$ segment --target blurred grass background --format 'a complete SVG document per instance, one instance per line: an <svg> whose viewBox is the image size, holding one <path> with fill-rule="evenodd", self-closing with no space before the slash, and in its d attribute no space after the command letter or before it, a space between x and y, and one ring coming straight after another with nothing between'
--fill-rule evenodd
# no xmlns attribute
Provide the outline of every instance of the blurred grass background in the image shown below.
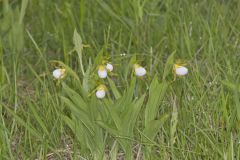
<svg viewBox="0 0 240 160"><path fill-rule="evenodd" d="M161 81L165 65L168 57L174 52L176 57L187 61L190 72L188 76L173 83L170 87L159 110L160 113L171 113L175 95L178 97L178 121L176 133L176 141L173 148L169 146L170 142L170 120L162 126L155 141L160 148L156 154L156 159L239 159L239 122L240 118L239 87L239 65L240 55L239 36L240 22L239 18L240 0L205 0L201 1L193 0L97 0L40 0L1 0L0 5L0 123L0 159L64 159L63 157L71 159L78 159L78 144L75 140L74 134L66 126L61 118L61 113L64 107L58 96L59 88L55 86L51 73L54 68L49 61L54 60L60 60L69 66L81 76L79 65L76 54L70 52L74 46L73 41L73 34L75 29L80 33L84 44L89 44L90 48L84 49L83 57L84 67L87 68L88 62L93 60L101 52L111 57L110 61L118 65L118 73L123 82L127 83L129 77L124 76L127 66L132 55L136 55L141 64L148 69L150 77L158 76ZM120 56L123 52L127 56ZM139 89L144 90L144 86ZM170 75L167 79L171 79Z"/></svg>

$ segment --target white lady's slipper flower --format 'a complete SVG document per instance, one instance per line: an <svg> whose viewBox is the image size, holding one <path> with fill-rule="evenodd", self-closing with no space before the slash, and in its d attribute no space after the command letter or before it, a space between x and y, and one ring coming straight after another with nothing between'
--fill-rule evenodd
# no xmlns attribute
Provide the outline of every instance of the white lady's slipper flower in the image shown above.
<svg viewBox="0 0 240 160"><path fill-rule="evenodd" d="M141 66L138 64L134 64L134 67L136 76L142 77L143 76L147 73L146 69Z"/></svg>
<svg viewBox="0 0 240 160"><path fill-rule="evenodd" d="M174 66L175 72L176 75L180 76L184 76L188 74L188 68L187 68L184 66L179 65L175 64Z"/></svg>
<svg viewBox="0 0 240 160"><path fill-rule="evenodd" d="M96 92L96 97L100 99L104 98L106 94L107 88L105 85L99 85Z"/></svg>
<svg viewBox="0 0 240 160"><path fill-rule="evenodd" d="M101 65L98 67L98 76L101 78L106 78L107 76L107 70L105 66Z"/></svg>
<svg viewBox="0 0 240 160"><path fill-rule="evenodd" d="M55 69L52 74L54 75L52 76L56 79L60 79L64 78L66 71L66 69Z"/></svg>
<svg viewBox="0 0 240 160"><path fill-rule="evenodd" d="M106 68L108 71L112 72L113 70L113 65L109 63L107 63Z"/></svg>

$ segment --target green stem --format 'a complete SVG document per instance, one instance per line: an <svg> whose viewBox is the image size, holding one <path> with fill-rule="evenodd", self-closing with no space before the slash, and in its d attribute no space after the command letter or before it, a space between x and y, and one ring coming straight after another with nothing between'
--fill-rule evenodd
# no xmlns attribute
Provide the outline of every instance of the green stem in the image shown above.
<svg viewBox="0 0 240 160"><path fill-rule="evenodd" d="M82 60L82 54L78 54L79 58L80 66L83 76L85 75L85 73Z"/></svg>

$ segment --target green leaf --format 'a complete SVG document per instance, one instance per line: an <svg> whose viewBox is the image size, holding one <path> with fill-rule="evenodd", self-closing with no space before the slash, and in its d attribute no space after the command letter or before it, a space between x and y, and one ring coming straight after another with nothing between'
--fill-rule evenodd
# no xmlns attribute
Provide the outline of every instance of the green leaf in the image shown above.
<svg viewBox="0 0 240 160"><path fill-rule="evenodd" d="M111 90L113 93L115 98L118 99L121 97L122 97L115 84L109 77L108 80Z"/></svg>
<svg viewBox="0 0 240 160"><path fill-rule="evenodd" d="M174 58L176 51L174 51L168 58L166 63L165 66L163 76L163 80L165 80L168 74L172 72L173 67L174 63Z"/></svg>
<svg viewBox="0 0 240 160"><path fill-rule="evenodd" d="M89 133L93 135L94 130L93 127L91 120L89 119L89 115L85 112L82 111L78 108L79 106L74 105L70 100L64 97L61 97L61 99L71 110L73 115L85 126Z"/></svg>
<svg viewBox="0 0 240 160"><path fill-rule="evenodd" d="M74 31L73 42L75 47L75 51L76 50L78 54L82 54L83 44L82 43L82 39L80 35L78 33L76 29Z"/></svg>
<svg viewBox="0 0 240 160"><path fill-rule="evenodd" d="M149 122L148 123L146 126L146 127L143 131L143 132L146 137L145 136L144 141L146 144L149 140L153 141L158 132L158 131L160 128L162 126L169 116L169 115L166 114L160 117L162 118L159 120L153 120Z"/></svg>
<svg viewBox="0 0 240 160"><path fill-rule="evenodd" d="M114 123L117 129L121 130L122 126L121 125L121 120L117 111L117 108L113 106L108 102L110 101L105 100L105 107L110 115L112 120L113 120Z"/></svg>
<svg viewBox="0 0 240 160"><path fill-rule="evenodd" d="M97 124L106 130L106 131L115 136L118 136L119 134L118 130L115 129L110 126L109 126L106 124L100 121L97 121Z"/></svg>
<svg viewBox="0 0 240 160"><path fill-rule="evenodd" d="M63 90L73 102L73 103L83 110L86 111L88 110L88 106L86 102L84 100L81 95L80 95L75 91L70 88L65 84L63 82Z"/></svg>
<svg viewBox="0 0 240 160"><path fill-rule="evenodd" d="M23 23L23 19L27 8L28 2L28 0L22 0L21 9L19 19L19 24L22 24Z"/></svg>
<svg viewBox="0 0 240 160"><path fill-rule="evenodd" d="M81 70L83 75L85 75L85 73L83 65L82 52L83 48L82 39L80 35L78 33L76 29L74 31L73 41L75 48L76 51L78 55L80 66Z"/></svg>
<svg viewBox="0 0 240 160"><path fill-rule="evenodd" d="M99 66L97 65L102 64L103 58L104 60L103 54L105 50L104 46L97 54L94 60L94 66Z"/></svg>
<svg viewBox="0 0 240 160"><path fill-rule="evenodd" d="M90 81L91 77L90 79L92 68L92 67L93 66L89 65L86 71L84 76L83 77L83 89L88 93L89 93L91 86L90 85Z"/></svg>
<svg viewBox="0 0 240 160"><path fill-rule="evenodd" d="M128 78L127 77L130 71L131 72L133 69L133 65L136 63L137 59L135 54L133 55L132 56L132 57L129 62L129 63L124 72L125 73L124 76L125 80L127 81Z"/></svg>
<svg viewBox="0 0 240 160"><path fill-rule="evenodd" d="M73 120L68 117L64 115L62 115L62 118L63 120L69 127L76 136L77 140L80 142L81 146L82 147L86 149L87 148L86 145L86 139L85 135L87 134L84 133L84 129L82 129L82 126L78 123L76 123L76 119L74 117Z"/></svg>
<svg viewBox="0 0 240 160"><path fill-rule="evenodd" d="M135 127L136 122L140 112L142 106L144 101L145 95L143 95L142 97L141 95L141 99L140 97L136 102L132 102L134 103L128 107L130 108L126 114L123 119L123 124L121 125L125 128L123 128L123 132L127 133L126 137L127 136L131 136L130 135L132 136L134 127Z"/></svg>
<svg viewBox="0 0 240 160"><path fill-rule="evenodd" d="M118 102L116 105L116 108L118 108L118 110L124 114L127 110L129 105L132 103L133 99L134 92L136 84L136 77L133 77L133 80L132 78L130 86L127 90L123 95L123 96Z"/></svg>
<svg viewBox="0 0 240 160"><path fill-rule="evenodd" d="M147 126L147 125L150 121L154 120L158 112L158 109L160 105L161 104L163 99L166 92L167 86L168 86L166 82L159 83L157 77L156 75L151 83L149 91L149 96L148 101L146 105L145 114L145 126Z"/></svg>

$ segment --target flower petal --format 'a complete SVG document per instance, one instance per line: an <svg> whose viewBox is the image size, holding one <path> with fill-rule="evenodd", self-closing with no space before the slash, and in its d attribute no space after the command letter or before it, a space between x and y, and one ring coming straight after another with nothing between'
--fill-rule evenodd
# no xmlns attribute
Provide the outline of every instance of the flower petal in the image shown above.
<svg viewBox="0 0 240 160"><path fill-rule="evenodd" d="M136 76L140 76L140 77L145 75L147 71L146 70L146 69L142 67L137 67L139 68L135 68L135 72Z"/></svg>
<svg viewBox="0 0 240 160"><path fill-rule="evenodd" d="M101 99L105 97L106 93L104 90L97 90L96 95L97 98Z"/></svg>
<svg viewBox="0 0 240 160"><path fill-rule="evenodd" d="M98 76L101 78L106 78L107 76L107 70L98 70Z"/></svg>
<svg viewBox="0 0 240 160"><path fill-rule="evenodd" d="M187 74L188 73L188 69L186 67L182 66L179 67L175 69L176 75L181 76L183 76Z"/></svg>
<svg viewBox="0 0 240 160"><path fill-rule="evenodd" d="M113 69L113 65L109 63L107 63L106 68L107 70L111 72Z"/></svg>

